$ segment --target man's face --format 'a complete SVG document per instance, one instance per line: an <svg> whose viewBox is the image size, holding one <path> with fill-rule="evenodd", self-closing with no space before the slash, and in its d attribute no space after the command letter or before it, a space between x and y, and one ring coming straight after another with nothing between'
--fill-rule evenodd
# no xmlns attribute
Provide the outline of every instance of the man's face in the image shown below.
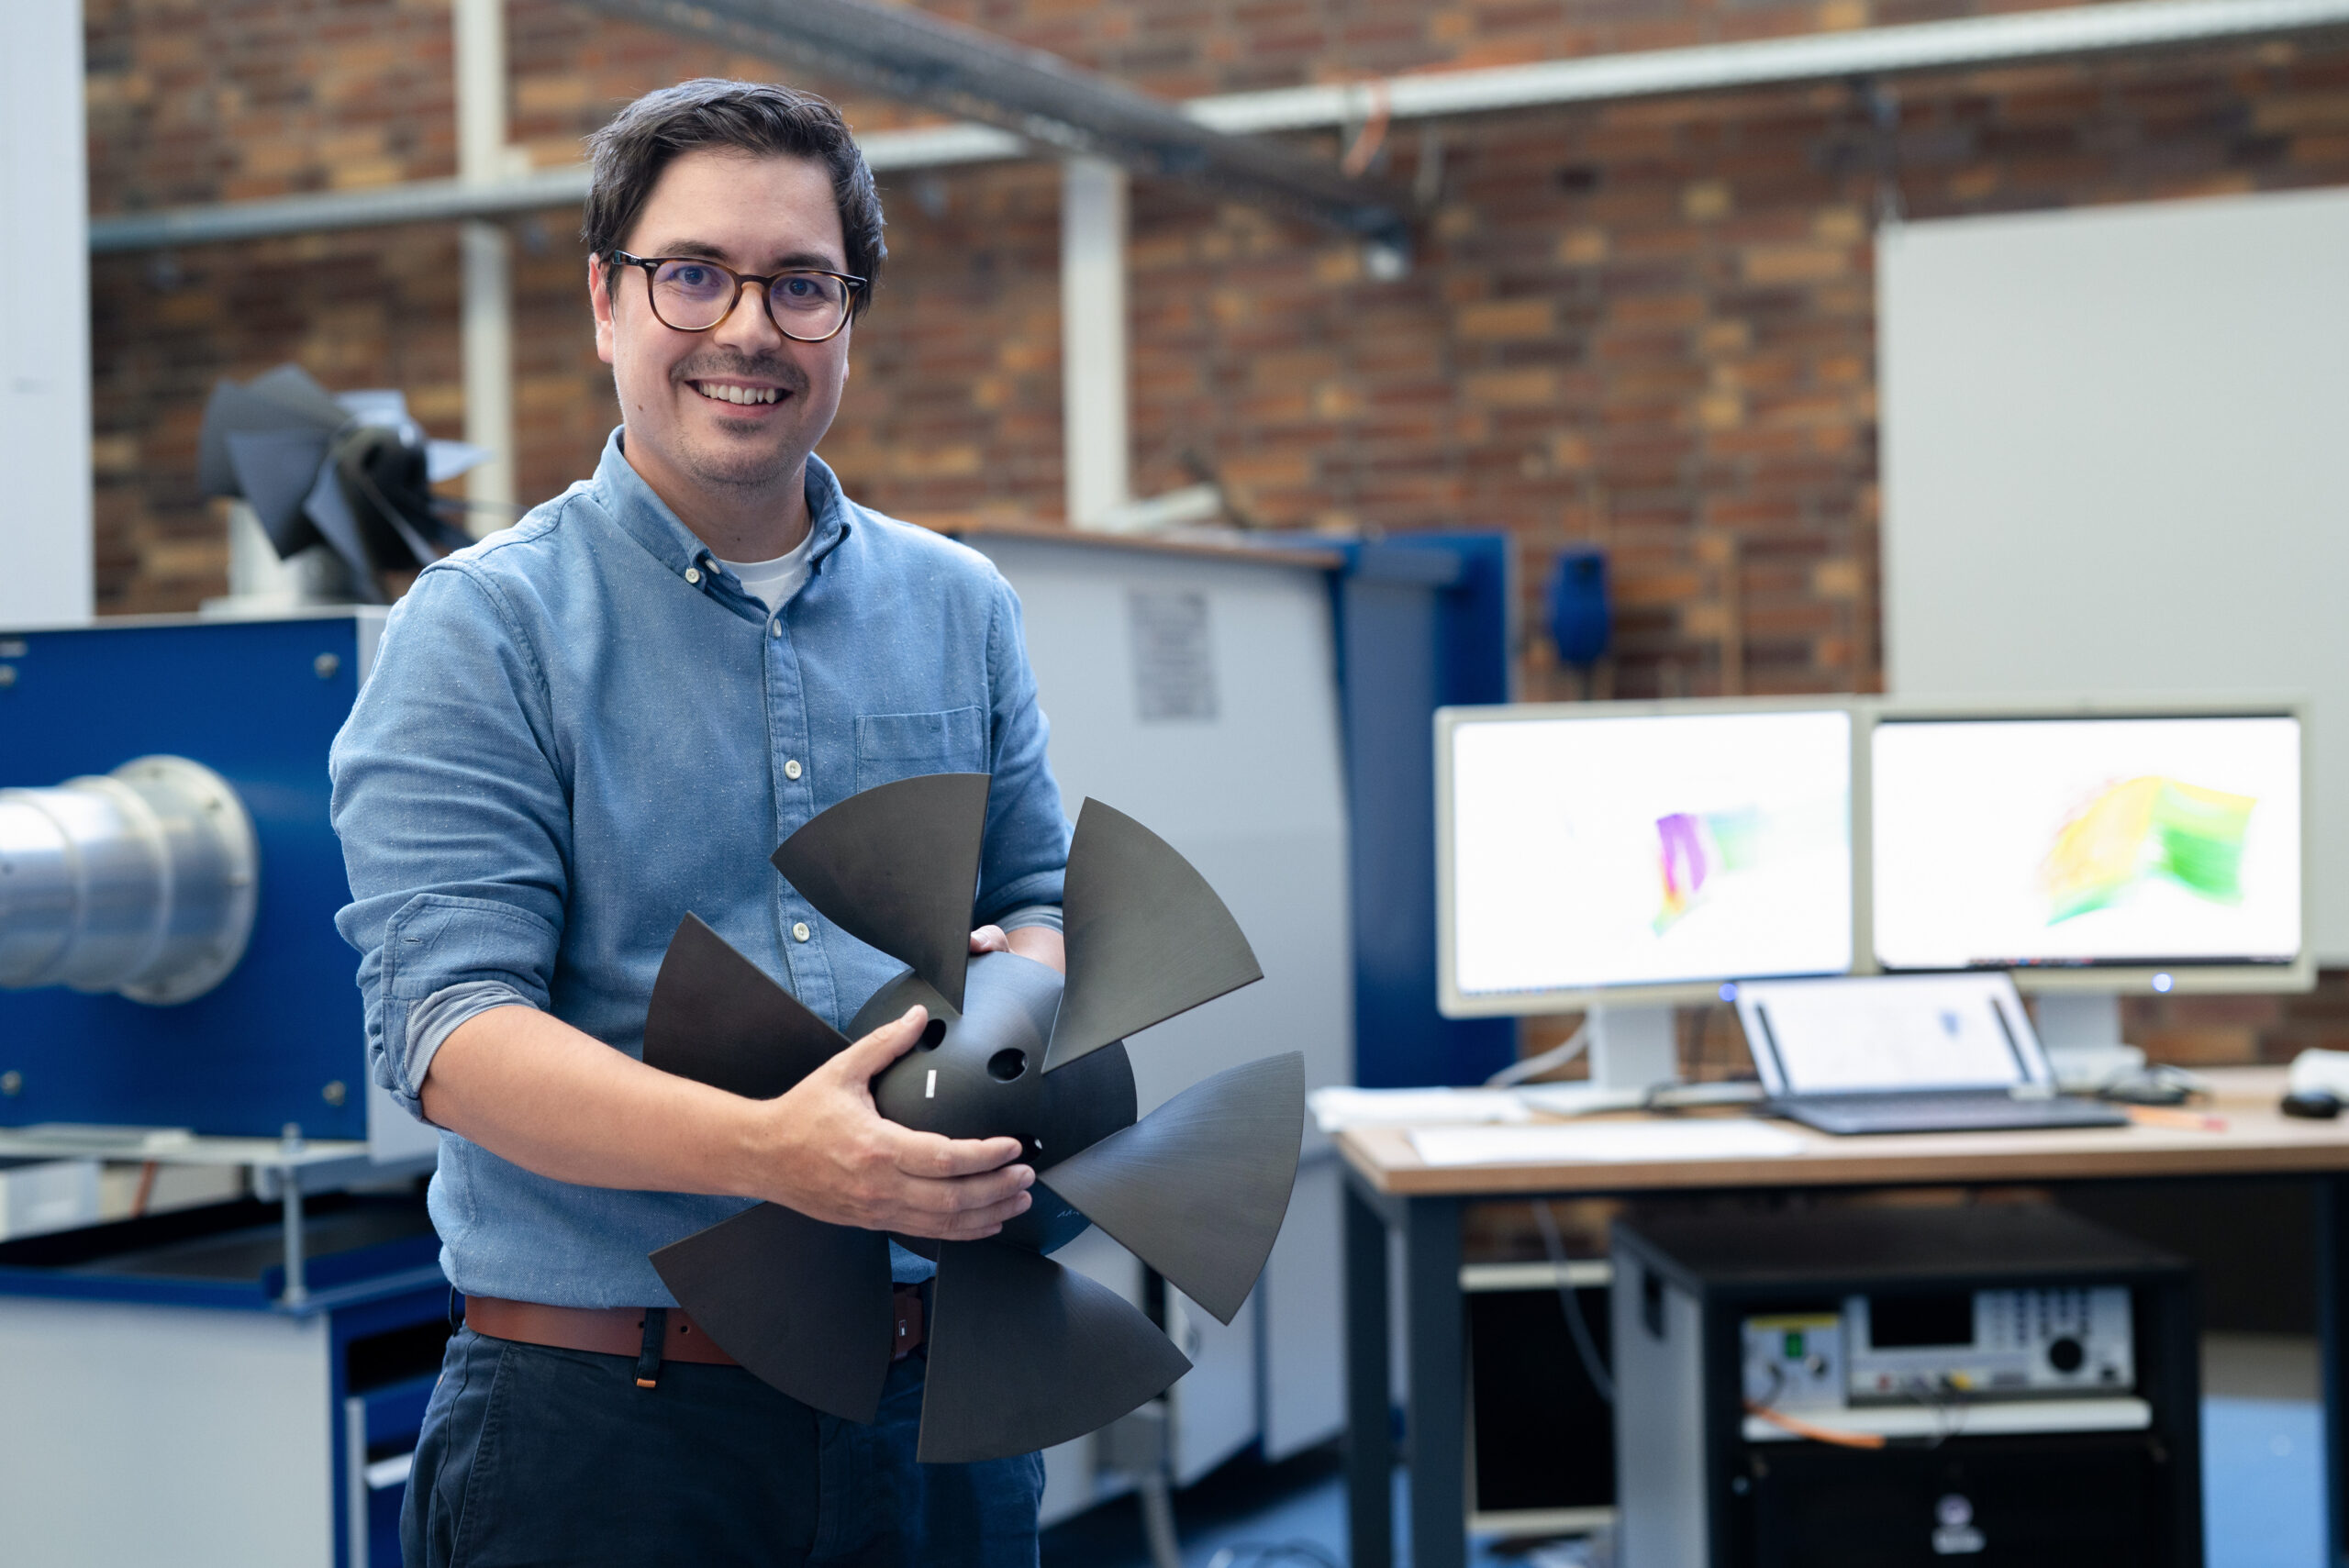
<svg viewBox="0 0 2349 1568"><path fill-rule="evenodd" d="M609 273L591 257L590 284L599 358L613 366L630 462L663 497L696 510L738 505L794 477L834 418L846 375L850 327L820 344L784 337L764 307L762 288L751 285L724 322L705 332L685 332L665 327L651 310L645 270L621 263ZM741 272L765 275L800 267L846 272L844 239L828 172L816 160L697 149L677 156L662 173L621 248L640 257L703 257ZM774 397L768 402L724 400L720 388Z"/></svg>

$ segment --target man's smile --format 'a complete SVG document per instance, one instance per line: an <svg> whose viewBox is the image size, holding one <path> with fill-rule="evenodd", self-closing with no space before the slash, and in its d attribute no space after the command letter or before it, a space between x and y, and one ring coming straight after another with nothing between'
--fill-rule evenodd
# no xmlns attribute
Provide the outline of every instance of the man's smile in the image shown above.
<svg viewBox="0 0 2349 1568"><path fill-rule="evenodd" d="M785 389L776 386L713 380L688 380L685 384L706 399L741 406L773 405L780 402L788 395Z"/></svg>

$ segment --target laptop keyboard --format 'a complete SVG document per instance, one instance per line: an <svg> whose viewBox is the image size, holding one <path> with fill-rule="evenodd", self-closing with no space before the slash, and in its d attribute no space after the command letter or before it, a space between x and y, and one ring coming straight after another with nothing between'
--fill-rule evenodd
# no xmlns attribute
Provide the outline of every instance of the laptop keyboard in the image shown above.
<svg viewBox="0 0 2349 1568"><path fill-rule="evenodd" d="M1780 1114L1829 1132L1957 1131L2057 1127L2120 1126L2127 1122L2126 1113L2119 1108L2079 1097L2015 1098L2001 1091L1843 1095L1789 1098L1776 1103Z"/></svg>

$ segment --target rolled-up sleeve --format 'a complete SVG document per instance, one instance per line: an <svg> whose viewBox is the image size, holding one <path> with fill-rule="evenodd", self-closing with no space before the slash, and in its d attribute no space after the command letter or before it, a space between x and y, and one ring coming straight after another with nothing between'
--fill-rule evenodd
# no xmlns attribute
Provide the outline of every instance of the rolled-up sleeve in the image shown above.
<svg viewBox="0 0 2349 1568"><path fill-rule="evenodd" d="M421 1118L419 1090L433 1049L454 1026L449 997L497 995L545 1009L562 934L569 883L570 817L544 673L495 586L457 563L429 569L390 616L374 667L330 753L333 825L342 846L353 901L338 914L338 929L358 952L370 1068L376 1082Z"/></svg>
<svg viewBox="0 0 2349 1568"><path fill-rule="evenodd" d="M990 716L990 770L993 776L975 917L983 924L1026 906L1061 903L1070 833L1058 786L1048 764L1049 725L1038 703L1036 683L1027 657L1019 604L1009 584L997 576L988 636L987 657L992 705Z"/></svg>

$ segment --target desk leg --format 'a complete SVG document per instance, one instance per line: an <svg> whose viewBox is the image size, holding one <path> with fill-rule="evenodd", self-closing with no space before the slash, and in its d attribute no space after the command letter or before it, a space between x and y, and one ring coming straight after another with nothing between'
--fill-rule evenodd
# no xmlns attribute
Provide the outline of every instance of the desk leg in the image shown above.
<svg viewBox="0 0 2349 1568"><path fill-rule="evenodd" d="M1412 1568L1464 1568L1466 1555L1464 1495L1464 1310L1459 1279L1462 1256L1462 1201L1451 1198L1408 1199L1405 1217L1406 1277L1408 1383L1407 1426L1410 1450L1410 1534Z"/></svg>
<svg viewBox="0 0 2349 1568"><path fill-rule="evenodd" d="M1386 1224L1346 1179L1344 1183L1343 1241L1348 1408L1347 1475L1351 1564L1355 1568L1391 1568L1393 1551L1393 1442L1389 1365L1390 1343Z"/></svg>
<svg viewBox="0 0 2349 1568"><path fill-rule="evenodd" d="M2316 1179L2317 1299L2323 1418L2327 1562L2336 1568L2349 1563L2349 1178L2324 1175Z"/></svg>

